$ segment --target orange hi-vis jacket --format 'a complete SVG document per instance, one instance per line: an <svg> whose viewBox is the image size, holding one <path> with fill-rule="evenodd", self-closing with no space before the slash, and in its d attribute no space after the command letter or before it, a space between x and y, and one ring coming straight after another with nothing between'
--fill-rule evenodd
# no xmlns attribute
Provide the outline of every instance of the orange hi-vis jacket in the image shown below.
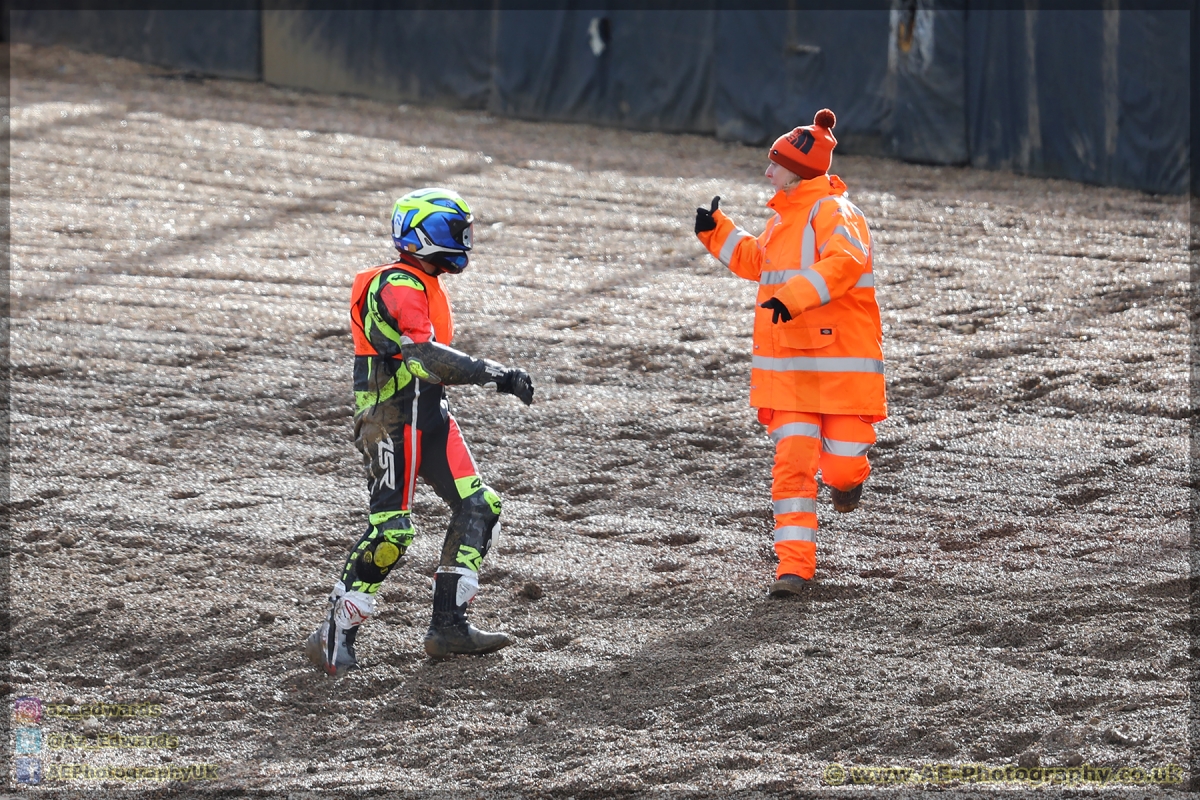
<svg viewBox="0 0 1200 800"><path fill-rule="evenodd" d="M870 232L862 212L845 196L846 186L836 175L823 175L801 182L789 192L779 191L766 205L777 212L757 238L736 225L718 209L713 215L718 227L697 235L707 249L736 275L759 283L755 310L750 405L758 408L827 414L859 415L871 423L887 418L880 313L875 299ZM789 322L772 323L772 311L759 306L774 296L784 303L793 317Z"/></svg>
<svg viewBox="0 0 1200 800"><path fill-rule="evenodd" d="M425 383L409 371L403 357L402 344L433 341L449 345L454 335L454 323L448 299L437 277L429 275L410 263L406 263L402 254L400 261L367 269L356 275L351 294L351 329L355 348L354 383L356 414L394 397L403 402L418 397L428 407L436 407L445 393L442 385Z"/></svg>
<svg viewBox="0 0 1200 800"><path fill-rule="evenodd" d="M385 355L399 359L402 340L406 334L414 341L427 341L431 338L443 344L450 344L454 334L454 324L449 302L438 279L403 261L373 267L356 274L351 293L351 327L356 356Z"/></svg>

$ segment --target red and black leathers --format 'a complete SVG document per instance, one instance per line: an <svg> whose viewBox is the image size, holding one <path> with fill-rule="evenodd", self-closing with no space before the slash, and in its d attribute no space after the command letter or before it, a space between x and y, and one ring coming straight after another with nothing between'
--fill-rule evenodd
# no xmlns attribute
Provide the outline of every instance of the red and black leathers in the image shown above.
<svg viewBox="0 0 1200 800"><path fill-rule="evenodd" d="M413 540L410 512L416 479L419 474L451 508L453 512L438 571L457 583L456 600L464 604L477 590L477 573L500 520L500 498L481 482L476 466L447 404L443 383L482 383L495 379L504 369L493 362L472 358L449 347L454 331L449 302L437 277L426 274L415 262L401 261L359 272L352 291L351 319L355 348L355 444L362 455L370 494L370 521L366 532L350 553L342 577L346 590L372 594Z"/></svg>

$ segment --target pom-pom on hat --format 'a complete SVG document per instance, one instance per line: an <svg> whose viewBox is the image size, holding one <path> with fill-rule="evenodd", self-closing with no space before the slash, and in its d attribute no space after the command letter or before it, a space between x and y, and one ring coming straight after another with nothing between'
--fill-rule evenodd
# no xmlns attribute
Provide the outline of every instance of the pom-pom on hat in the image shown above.
<svg viewBox="0 0 1200 800"><path fill-rule="evenodd" d="M832 152L838 142L831 132L836 124L836 115L829 109L822 109L816 113L813 125L796 128L776 139L769 152L769 159L806 180L826 173L830 167Z"/></svg>

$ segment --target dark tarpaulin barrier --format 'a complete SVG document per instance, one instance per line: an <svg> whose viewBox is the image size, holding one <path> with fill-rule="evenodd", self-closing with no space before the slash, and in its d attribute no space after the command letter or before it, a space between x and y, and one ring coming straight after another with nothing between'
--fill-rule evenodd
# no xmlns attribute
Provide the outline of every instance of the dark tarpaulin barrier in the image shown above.
<svg viewBox="0 0 1200 800"><path fill-rule="evenodd" d="M606 9L601 4L589 9L531 10L503 9L497 14L495 88L489 107L494 113L522 118L596 123L660 131L712 132L713 126L711 71L714 33L712 9L650 10Z"/></svg>
<svg viewBox="0 0 1200 800"><path fill-rule="evenodd" d="M990 10L981 12L969 8L967 18L966 98L969 148L972 165L980 168L1029 169L1032 144L1029 107L1030 59L1024 47L1025 11ZM1040 127L1035 127L1036 136L1040 140ZM1015 38L1020 45L1009 44Z"/></svg>
<svg viewBox="0 0 1200 800"><path fill-rule="evenodd" d="M491 89L493 11L481 10L331 9L307 9L294 5L287 9L264 8L262 15L263 49L263 78L269 83L324 92L354 94L395 102L426 102L457 107L484 108Z"/></svg>
<svg viewBox="0 0 1200 800"><path fill-rule="evenodd" d="M1043 10L1036 14L1033 44L1035 48L1041 141L1039 173L1058 175L1081 181L1106 182L1115 151L1118 128L1117 105L1119 98L1116 76L1119 40L1113 35L1112 22L1116 15L1097 10L1091 12Z"/></svg>
<svg viewBox="0 0 1200 800"><path fill-rule="evenodd" d="M1193 0L1190 13L1191 19L1191 42L1189 50L1191 54L1190 93L1191 125L1190 152L1191 156L1190 163L1192 194L1200 198L1200 169L1195 162L1200 151L1200 56L1196 55L1200 52L1200 2ZM1193 225L1200 224L1200 209L1193 203L1192 208ZM1198 230L1193 226L1193 233Z"/></svg>
<svg viewBox="0 0 1200 800"><path fill-rule="evenodd" d="M1175 10L1122 9L1116 0L1085 10L987 8L992 0L879 0L879 7L837 11L781 7L738 11L709 0L708 7L637 9L622 0L600 0L594 8L518 9L495 0L490 9L315 8L244 7L178 10L14 10L9 18L14 41L62 45L207 74L263 79L284 86L368 96L390 101L489 109L498 114L533 119L598 123L645 130L715 132L719 138L759 144L811 120L821 106L835 110L841 152L886 152L906 160L1000 169L1177 194L1189 188L1189 144L1200 137L1200 103L1190 103L1190 90L1200 84L1190 45L1200 39L1196 0L1179 0ZM1190 184L1200 190L1200 174Z"/></svg>
<svg viewBox="0 0 1200 800"><path fill-rule="evenodd" d="M877 10L825 11L803 9L765 10L720 10L716 20L717 38L714 64L716 131L718 138L749 143L764 143L800 125L810 125L817 110L828 106L838 117L835 135L843 152L867 148L870 140L877 140L887 105L883 87L887 71L889 12L884 7Z"/></svg>
<svg viewBox="0 0 1200 800"><path fill-rule="evenodd" d="M1102 10L967 10L967 106L971 164L977 167L1010 169L1026 173L1168 193L1186 192L1188 177L1189 106L1188 97L1189 51L1188 12L1114 9Z"/></svg>
<svg viewBox="0 0 1200 800"><path fill-rule="evenodd" d="M1200 55L1191 52L1189 38L1189 11L1163 11L1147 12L1122 10L1120 15L1119 79L1119 99L1116 153L1106 182L1156 192L1181 193L1187 191L1189 167L1190 92L1189 64Z"/></svg>
<svg viewBox="0 0 1200 800"><path fill-rule="evenodd" d="M613 102L611 89L612 73L611 23L600 24L612 12L599 8L589 12L574 9L542 10L502 10L499 16L496 36L495 89L488 108L494 113L528 119L545 119L592 122L604 118ZM597 53L591 46L594 39Z"/></svg>
<svg viewBox="0 0 1200 800"><path fill-rule="evenodd" d="M190 9L107 10L62 8L42 10L11 10L9 20L9 31L14 42L42 45L66 45L74 49L133 60L191 72L253 80L261 78L260 55L261 30L259 9L256 3L239 10L236 3L212 10Z"/></svg>
<svg viewBox="0 0 1200 800"><path fill-rule="evenodd" d="M883 147L888 154L909 161L937 164L966 164L968 156L964 74L966 13L963 0L906 0L891 11L886 88L888 111L882 123Z"/></svg>

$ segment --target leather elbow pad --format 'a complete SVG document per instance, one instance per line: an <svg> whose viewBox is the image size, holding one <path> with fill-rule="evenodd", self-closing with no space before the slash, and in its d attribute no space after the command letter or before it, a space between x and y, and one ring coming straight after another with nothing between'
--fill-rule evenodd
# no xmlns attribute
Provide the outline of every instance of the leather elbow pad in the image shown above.
<svg viewBox="0 0 1200 800"><path fill-rule="evenodd" d="M494 362L484 359L478 359L446 345L430 341L420 343L404 342L401 349L405 365L413 375L427 382L451 385L468 384L483 384L497 380L497 367L502 375L503 368Z"/></svg>

